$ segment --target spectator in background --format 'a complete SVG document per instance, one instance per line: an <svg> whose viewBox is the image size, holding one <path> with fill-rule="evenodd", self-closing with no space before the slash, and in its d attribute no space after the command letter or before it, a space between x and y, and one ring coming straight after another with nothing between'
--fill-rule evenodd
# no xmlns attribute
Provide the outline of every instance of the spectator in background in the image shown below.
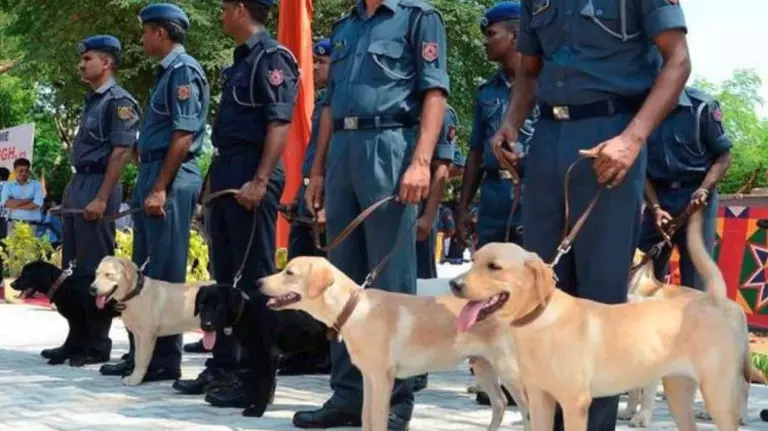
<svg viewBox="0 0 768 431"><path fill-rule="evenodd" d="M12 222L40 222L42 218L41 209L43 202L43 192L41 182L31 178L31 164L29 160L24 158L19 158L14 161L14 179L4 183L0 197L0 206L4 208L7 212L9 222L8 235L12 230Z"/></svg>
<svg viewBox="0 0 768 431"><path fill-rule="evenodd" d="M42 221L37 227L36 235L40 237L45 237L55 250L57 248L61 245L63 226L61 218L51 214L51 209L55 207L57 203L45 198L41 213Z"/></svg>

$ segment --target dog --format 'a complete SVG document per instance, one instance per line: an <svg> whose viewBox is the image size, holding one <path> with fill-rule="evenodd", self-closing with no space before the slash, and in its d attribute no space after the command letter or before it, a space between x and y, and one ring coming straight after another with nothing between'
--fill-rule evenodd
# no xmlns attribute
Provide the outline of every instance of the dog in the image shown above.
<svg viewBox="0 0 768 431"><path fill-rule="evenodd" d="M122 319L126 327L133 335L135 340L134 369L130 375L123 377L122 381L125 385L134 386L142 382L153 353L157 338L195 330L200 327L200 320L194 313L197 292L204 282L198 282L193 284L173 283L157 280L144 276L136 265L130 259L108 256L101 261L96 270L95 278L90 290L98 308L103 308L107 302L113 299L117 302L119 308L125 308L121 311Z"/></svg>
<svg viewBox="0 0 768 431"><path fill-rule="evenodd" d="M48 296L59 314L67 320L68 334L63 344L58 348L44 349L41 353L49 365L58 365L68 360L70 366L79 367L89 364L95 364L109 361L112 344L108 334L111 320L118 315L112 303L100 309L96 307L89 291L93 276L69 275L53 264L43 261L33 261L24 266L18 278L10 284L12 289L22 292L22 296L27 298L37 293Z"/></svg>
<svg viewBox="0 0 768 431"><path fill-rule="evenodd" d="M502 422L506 401L501 391L497 375L510 390L522 413L528 430L525 399L519 388L514 344L508 330L494 317L457 336L457 317L468 301L450 297L423 297L387 292L376 289L363 289L324 258L303 256L292 259L280 273L259 279L260 292L270 298L266 305L275 310L303 310L336 331L346 344L352 362L363 374L364 392L361 429L369 431L387 430L390 397L395 378L406 378L429 372L454 369L465 360L472 357L476 378L491 398L493 415L488 430L496 430Z"/></svg>
<svg viewBox="0 0 768 431"><path fill-rule="evenodd" d="M521 377L526 391L534 431L552 429L556 401L563 409L565 429L571 431L586 430L589 407L593 398L616 395L631 389L647 387L662 378L669 406L678 428L684 431L697 429L693 412L693 402L698 384L715 425L722 431L735 431L746 408L749 387L750 361L746 318L742 309L726 297L726 287L721 273L704 246L702 235L702 215L697 213L691 217L687 240L694 264L706 283L707 292L687 292L674 297L617 305L606 305L573 297L557 289L553 271L535 254L513 244L490 244L477 251L474 264L468 272L451 281L451 288L456 296L470 300L465 327L469 328L490 314L507 321L514 338Z"/></svg>

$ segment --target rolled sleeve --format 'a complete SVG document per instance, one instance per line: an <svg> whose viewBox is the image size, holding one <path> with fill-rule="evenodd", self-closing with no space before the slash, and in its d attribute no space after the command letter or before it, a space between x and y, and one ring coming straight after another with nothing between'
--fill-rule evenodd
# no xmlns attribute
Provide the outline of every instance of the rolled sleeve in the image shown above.
<svg viewBox="0 0 768 431"><path fill-rule="evenodd" d="M254 75L254 85L263 105L266 118L268 122L278 121L279 122L290 123L292 118L298 92L299 79L299 72L297 63L289 53L282 49L278 49L273 52L268 52L258 65L258 69Z"/></svg>
<svg viewBox="0 0 768 431"><path fill-rule="evenodd" d="M118 99L110 101L109 109L111 113L110 130L110 141L113 147L124 147L131 148L135 145L141 118L141 113L137 106L131 101L127 99Z"/></svg>
<svg viewBox="0 0 768 431"><path fill-rule="evenodd" d="M666 0L642 0L643 18L643 27L646 34L649 39L653 39L662 32L672 30L681 30L687 33L687 28L683 11L679 4L673 4Z"/></svg>
<svg viewBox="0 0 768 431"><path fill-rule="evenodd" d="M702 114L702 118L700 126L702 128L701 135L704 142L707 147L714 155L718 157L729 152L732 147L732 143L725 130L722 123L722 112L718 101L711 101L707 106Z"/></svg>
<svg viewBox="0 0 768 431"><path fill-rule="evenodd" d="M416 53L417 89L422 92L435 89L443 90L447 95L450 90L450 83L447 65L447 40L444 22L440 13L435 10L423 12L419 18L416 28L415 48L418 52Z"/></svg>
<svg viewBox="0 0 768 431"><path fill-rule="evenodd" d="M171 86L172 97L170 99L172 123L174 131L183 131L193 133L199 131L204 127L205 119L203 115L203 111L205 92L203 79L189 66L183 65L173 70L168 85Z"/></svg>
<svg viewBox="0 0 768 431"><path fill-rule="evenodd" d="M484 133L482 125L482 113L479 101L475 98L475 106L473 120L472 130L469 143L469 150L483 150L483 135Z"/></svg>
<svg viewBox="0 0 768 431"><path fill-rule="evenodd" d="M532 14L530 9L530 5L528 1L522 1L520 5L520 17L519 34L517 42L517 49L521 54L529 56L540 56L543 52L541 45L537 36L531 28L531 22Z"/></svg>

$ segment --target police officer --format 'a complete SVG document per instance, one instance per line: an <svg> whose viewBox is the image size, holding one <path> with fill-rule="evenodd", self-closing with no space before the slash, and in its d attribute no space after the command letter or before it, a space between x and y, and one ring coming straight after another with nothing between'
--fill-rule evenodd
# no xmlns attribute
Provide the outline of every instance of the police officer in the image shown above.
<svg viewBox="0 0 768 431"><path fill-rule="evenodd" d="M522 205L519 204L510 218L514 196L514 190L511 173L501 168L491 149L491 139L501 125L515 81L515 73L521 59L516 47L521 6L516 2L502 2L486 10L481 22L481 29L485 35L485 50L489 60L499 63L500 67L489 79L478 87L475 99L475 111L467 166L464 171L462 190L457 223L461 239L467 238L470 208L480 185L480 203L477 230L479 247L491 242L506 242L522 243L520 214ZM524 144L532 133L533 120L529 119L521 130Z"/></svg>
<svg viewBox="0 0 768 431"><path fill-rule="evenodd" d="M312 127L311 137L305 152L302 168L302 184L295 197L293 206L297 215L306 218L311 218L312 214L306 206L304 195L309 179L310 172L317 146L320 119L324 98L327 94L326 88L328 79L329 61L332 50L330 40L324 38L313 45L314 64L314 78L316 91L316 100L311 121ZM297 222L291 222L288 256L289 260L299 256L323 256L326 254L315 247L312 227L305 223Z"/></svg>
<svg viewBox="0 0 768 431"><path fill-rule="evenodd" d="M520 157L503 149L502 142L516 142L519 129L537 101L541 110L535 133L530 143L524 183L522 221L525 228L525 247L548 261L555 258L564 228L570 228L602 187L606 187L576 238L572 249L556 266L560 289L571 294L604 303L626 302L628 273L639 234L639 218L646 164L645 141L674 106L690 73L684 16L678 0L639 0L635 3L610 0L587 0L576 5L564 0L524 0L521 4L520 33L517 46L522 56L514 92L505 123L492 142L508 161L514 163ZM588 414L590 430L616 429L618 396L592 400ZM580 156L593 158L591 170L588 161L577 164L569 181L570 219L564 227L564 182L567 169ZM646 60L651 39L665 58L661 74ZM557 415L557 429L561 427L561 415Z"/></svg>
<svg viewBox="0 0 768 431"><path fill-rule="evenodd" d="M120 178L125 165L130 158L136 141L141 112L135 99L115 82L114 71L118 68L120 60L121 42L111 35L97 35L86 38L77 46L80 57L79 69L82 80L90 85L91 90L86 97L79 129L72 146L71 161L75 174L64 191L62 207L72 209L83 209L83 215L66 215L63 221L63 243L62 260L64 266L75 263L73 276L93 277L96 268L103 257L114 254L115 222L101 223L95 221L106 215L115 215L119 210L122 194ZM90 334L86 363L109 362L112 343L108 336L112 320L105 320L88 328Z"/></svg>
<svg viewBox="0 0 768 431"><path fill-rule="evenodd" d="M318 147L307 188L307 203L315 212L323 208L323 186L326 192L327 236L333 239L363 209L388 196L398 194L401 202L392 202L374 213L343 243L329 253L330 260L355 281L362 283L367 274L389 253L399 239L398 248L375 282L378 287L409 294L416 294L415 236L413 227L418 211L417 204L427 197L430 184L430 164L442 127L449 81L447 72L445 27L439 12L422 0L358 0L352 10L334 25L328 103L322 114ZM320 410L296 413L293 424L301 428L321 428L359 425L363 395L361 376L353 365L343 344L332 341L331 399ZM407 429L413 407L411 380L396 380L392 394L389 430Z"/></svg>
<svg viewBox="0 0 768 431"><path fill-rule="evenodd" d="M436 237L439 207L444 195L448 176L455 154L457 135L458 117L453 107L447 106L444 118L443 132L435 148L431 166L432 180L428 199L421 204L419 217L417 221L417 240L416 245L417 267L417 278L424 279L430 279L437 278L437 267L435 255ZM421 390L426 384L426 380L416 379L416 385L414 389Z"/></svg>
<svg viewBox="0 0 768 431"><path fill-rule="evenodd" d="M705 243L711 254L714 244L716 215L718 207L717 183L723 178L731 162L731 142L722 125L722 112L718 102L707 93L697 88L687 87L680 95L677 106L654 132L648 142L648 162L646 184L646 198L648 203L643 214L642 231L639 248L646 252L655 244L663 240L660 230L695 202L707 205L702 209L704 216L704 233ZM682 284L704 290L703 280L698 275L689 255L686 240L686 228L682 227L671 237L671 242L679 250ZM672 248L666 247L654 261L655 276L662 280L666 272Z"/></svg>
<svg viewBox="0 0 768 431"><path fill-rule="evenodd" d="M252 311L259 324L254 330L258 335L258 342L241 346L238 376L243 388L208 392L206 402L222 407L239 405L240 391L245 391L245 416L262 416L274 393L277 367L276 343L279 327L279 314L266 308L266 298L255 287L256 280L276 272L274 260L277 212L285 181L285 175L281 160L297 96L299 77L298 65L292 54L272 37L265 28L274 0L223 0L222 5L222 23L224 32L236 41L232 66L225 70L221 102L213 129L213 145L217 152L210 169L210 189L212 193L225 189L239 189L238 194L224 196L212 202L210 223L215 271L219 283L233 283L236 273L243 262L254 222L256 227L250 250L246 258L241 280L236 284L250 296ZM214 346L214 361L219 357Z"/></svg>
<svg viewBox="0 0 768 431"><path fill-rule="evenodd" d="M328 374L330 366L330 346L326 337L327 327L304 312L300 311L284 311L281 315L282 330L281 340L295 339L301 347L299 352L283 352L280 363L279 375ZM312 214L307 208L304 195L316 149L319 130L320 117L323 106L322 100L327 94L326 89L332 47L329 39L322 39L313 45L314 67L314 83L317 90L312 119L312 131L310 140L305 152L302 168L302 185L293 199L292 212L300 217L311 220ZM313 227L299 221L292 221L289 239L288 260L301 256L325 256L324 252L315 247Z"/></svg>
<svg viewBox="0 0 768 431"><path fill-rule="evenodd" d="M185 281L191 222L202 181L195 157L202 146L209 103L209 85L202 68L196 60L186 53L183 45L190 22L186 14L178 7L172 4L158 3L147 6L140 11L139 17L143 27L142 42L146 54L151 57L161 59L150 96L137 147L140 165L132 202L132 207L143 207L146 212L135 214L134 221L133 261L138 265L146 264L145 273L148 277L178 284ZM182 334L158 338L144 381L173 380L180 378L181 346ZM127 359L113 366L101 367L104 374L126 374L133 369L133 360Z"/></svg>

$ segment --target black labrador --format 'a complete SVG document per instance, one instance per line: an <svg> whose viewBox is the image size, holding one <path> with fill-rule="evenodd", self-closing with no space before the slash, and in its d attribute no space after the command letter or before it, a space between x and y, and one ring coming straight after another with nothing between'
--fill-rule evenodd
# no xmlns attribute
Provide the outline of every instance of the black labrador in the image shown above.
<svg viewBox="0 0 768 431"><path fill-rule="evenodd" d="M70 366L77 367L89 364L109 362L112 344L109 334L112 319L119 315L114 308L115 302L111 301L104 309L97 309L94 298L90 293L90 287L94 279L93 275L87 276L74 274L63 278L64 271L52 264L42 261L34 261L24 266L19 277L11 283L11 288L22 293L23 297L28 298L37 293L48 296L55 305L59 314L67 320L69 328L67 338L60 347L42 350L41 356L48 359L48 364L57 365L69 360Z"/></svg>
<svg viewBox="0 0 768 431"><path fill-rule="evenodd" d="M204 334L203 343L207 349L213 349L217 332L232 333L241 348L241 363L249 368L242 378L250 406L242 413L247 416L262 416L274 393L274 384L268 386L263 382L274 382L279 356L317 349L327 345L326 326L302 312L275 312L265 307L266 299L257 292L247 292L228 284L215 284L201 287L196 297L195 314L200 316L201 328ZM275 334L267 334L261 328L266 326L279 328ZM264 358L261 352L270 349L270 358ZM260 324L265 319L272 319L269 325ZM280 325L274 325L275 319Z"/></svg>

